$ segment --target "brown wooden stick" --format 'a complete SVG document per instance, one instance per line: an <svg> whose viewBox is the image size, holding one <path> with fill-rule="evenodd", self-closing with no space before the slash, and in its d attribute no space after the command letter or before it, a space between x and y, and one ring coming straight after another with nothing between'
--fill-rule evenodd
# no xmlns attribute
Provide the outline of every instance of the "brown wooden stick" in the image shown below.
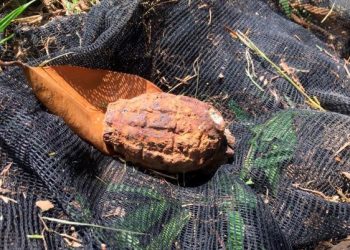
<svg viewBox="0 0 350 250"><path fill-rule="evenodd" d="M5 66L5 67L10 66L14 66L12 65L24 67L28 65L25 65L23 62L19 61L4 61L0 60L0 67Z"/></svg>

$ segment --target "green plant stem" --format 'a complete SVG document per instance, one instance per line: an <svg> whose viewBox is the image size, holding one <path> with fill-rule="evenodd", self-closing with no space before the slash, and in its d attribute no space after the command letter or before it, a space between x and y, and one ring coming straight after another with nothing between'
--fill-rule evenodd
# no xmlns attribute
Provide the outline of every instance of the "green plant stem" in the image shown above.
<svg viewBox="0 0 350 250"><path fill-rule="evenodd" d="M27 238L30 239L42 239L45 238L41 235L27 235Z"/></svg>
<svg viewBox="0 0 350 250"><path fill-rule="evenodd" d="M82 226L91 227L108 230L121 232L133 234L140 235L146 235L143 233L135 232L109 227L93 224L77 222L70 221L53 218L47 217L42 217L42 219L58 223L62 224L71 225Z"/></svg>
<svg viewBox="0 0 350 250"><path fill-rule="evenodd" d="M312 108L317 109L321 111L326 111L320 104L316 97L310 97L304 90L301 86L300 86L290 77L277 65L269 58L267 57L265 53L258 48L247 36L240 31L235 32L231 31L231 36L237 36L240 41L250 49L252 50L258 55L266 61L283 77L293 86L305 97L307 101L305 102Z"/></svg>
<svg viewBox="0 0 350 250"><path fill-rule="evenodd" d="M291 16L292 9L290 5L289 0L279 0L279 3L284 13L289 17Z"/></svg>
<svg viewBox="0 0 350 250"><path fill-rule="evenodd" d="M37 0L33 0L19 7L12 11L3 18L0 21L0 32L4 32L4 31L9 24L16 18L28 7Z"/></svg>
<svg viewBox="0 0 350 250"><path fill-rule="evenodd" d="M11 34L10 36L3 38L5 39L0 40L0 45L3 44L15 36L13 35L15 34Z"/></svg>

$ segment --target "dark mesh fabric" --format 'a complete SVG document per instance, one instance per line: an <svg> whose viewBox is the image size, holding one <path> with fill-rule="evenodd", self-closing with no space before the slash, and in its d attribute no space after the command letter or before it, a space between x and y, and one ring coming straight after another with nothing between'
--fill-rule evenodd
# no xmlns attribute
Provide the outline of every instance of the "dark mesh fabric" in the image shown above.
<svg viewBox="0 0 350 250"><path fill-rule="evenodd" d="M338 189L345 193L350 192L349 181L341 173L350 171L350 147L343 147L350 140L350 83L342 62L338 62L317 48L327 46L312 34L271 9L266 1L252 0L202 1L110 1L106 0L92 9L88 14L54 20L43 27L25 31L18 31L16 35L30 53L27 62L33 65L55 58L50 64L65 64L108 69L141 75L152 81L167 92L189 95L213 104L223 113L237 139L234 160L220 167L212 177L196 177L199 184L193 183L190 174L179 183L135 168L118 160L103 156L71 131L60 118L50 113L40 104L27 86L23 73L17 68L6 69L0 76L0 172L12 163L8 173L0 177L0 247L6 249L44 249L66 249L70 247L62 234L75 233L84 249L101 249L101 244L106 244L108 249L287 249L311 246L322 240L344 237L350 233L350 203L329 200L308 189L319 192L328 197L339 196ZM249 32L249 38L276 63L285 60L289 66L298 69L297 74L307 93L318 97L326 112L313 111L306 105L303 97L265 62L251 53L257 76L267 79L267 83L261 82L262 92L246 76L246 47L231 38L225 27ZM110 227L106 229L89 226L72 226L45 221L50 231L44 230L44 239L29 239L27 235L40 235L45 227L40 216ZM39 200L49 200L55 205L54 209L41 213L34 203ZM5 203L2 196L14 199Z"/></svg>

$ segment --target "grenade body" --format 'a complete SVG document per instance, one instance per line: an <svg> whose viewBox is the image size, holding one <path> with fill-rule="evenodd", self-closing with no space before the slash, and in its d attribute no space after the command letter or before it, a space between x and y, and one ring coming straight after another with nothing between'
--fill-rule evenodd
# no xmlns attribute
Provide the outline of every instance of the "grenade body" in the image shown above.
<svg viewBox="0 0 350 250"><path fill-rule="evenodd" d="M104 123L104 131L103 138L106 144L118 155L122 156L128 161L153 169L162 170L173 173L182 172L187 172L202 169L224 159L227 154L228 140L232 144L233 137L225 132L225 123L223 118L219 112L210 105L193 98L184 96L178 96L166 93L152 93L148 94L144 94L128 100L122 99L108 105Z"/></svg>

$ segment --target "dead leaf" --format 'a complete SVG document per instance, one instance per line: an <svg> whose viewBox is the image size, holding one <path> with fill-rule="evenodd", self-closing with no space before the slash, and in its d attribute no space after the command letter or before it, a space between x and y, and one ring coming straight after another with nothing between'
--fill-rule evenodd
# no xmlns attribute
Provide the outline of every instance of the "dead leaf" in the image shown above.
<svg viewBox="0 0 350 250"><path fill-rule="evenodd" d="M332 250L341 250L350 249L350 241L346 239L342 241L336 245L335 245L331 248L329 249Z"/></svg>
<svg viewBox="0 0 350 250"><path fill-rule="evenodd" d="M82 244L82 240L81 240L77 238L78 236L78 234L77 233L70 235L63 233L62 233L59 235L68 240L69 240L70 244L71 243L75 242L80 244L81 242Z"/></svg>
<svg viewBox="0 0 350 250"><path fill-rule="evenodd" d="M38 200L40 201L36 201L35 205L40 208L41 211L44 212L49 210L53 208L54 208L54 207L53 203L48 200Z"/></svg>
<svg viewBox="0 0 350 250"><path fill-rule="evenodd" d="M2 199L7 205L9 202L18 203L17 201L11 198L1 195L0 196L1 201Z"/></svg>
<svg viewBox="0 0 350 250"><path fill-rule="evenodd" d="M7 189L1 188L1 184L0 187L0 193L11 193L11 190Z"/></svg>
<svg viewBox="0 0 350 250"><path fill-rule="evenodd" d="M2 171L1 170L0 176L6 176L8 174L9 170L13 163L14 162L10 162L10 163L6 165Z"/></svg>
<svg viewBox="0 0 350 250"><path fill-rule="evenodd" d="M81 10L85 12L89 11L90 7L87 3L89 2L81 1L83 0L79 1L78 5Z"/></svg>
<svg viewBox="0 0 350 250"><path fill-rule="evenodd" d="M89 142L102 152L106 154L111 154L102 137L104 116L108 103L114 102L119 99L129 99L145 93L162 92L159 88L147 80L138 76L134 75L111 71L70 66L31 67L20 62L0 62L0 66L7 66L16 65L22 67L26 76L30 86L39 100L53 113L62 117L68 126L78 135Z"/></svg>
<svg viewBox="0 0 350 250"><path fill-rule="evenodd" d="M118 206L118 207L112 210L107 212L107 213L103 215L104 218L116 216L117 217L124 217L126 214L125 209L121 207Z"/></svg>
<svg viewBox="0 0 350 250"><path fill-rule="evenodd" d="M65 238L63 238L65 242L66 242L69 247L75 248L79 248L83 246L83 245L75 241L70 241L69 239Z"/></svg>
<svg viewBox="0 0 350 250"><path fill-rule="evenodd" d="M340 201L343 202L348 203L350 202L350 198L345 194L344 193L341 188L336 188L336 191L337 193L340 197Z"/></svg>
<svg viewBox="0 0 350 250"><path fill-rule="evenodd" d="M349 180L350 180L350 173L346 172L341 172L341 174Z"/></svg>
<svg viewBox="0 0 350 250"><path fill-rule="evenodd" d="M74 208L80 211L82 210L81 205L78 201L74 200L72 201L68 204L74 207Z"/></svg>
<svg viewBox="0 0 350 250"><path fill-rule="evenodd" d="M228 31L229 32L231 37L236 40L237 38L238 40L238 36L237 32L226 26L225 27Z"/></svg>
<svg viewBox="0 0 350 250"><path fill-rule="evenodd" d="M21 18L18 18L13 21L15 23L24 24L29 25L40 24L40 23L43 19L43 15L39 14L35 15Z"/></svg>
<svg viewBox="0 0 350 250"><path fill-rule="evenodd" d="M342 160L339 156L335 156L335 160L338 162L342 162Z"/></svg>
<svg viewBox="0 0 350 250"><path fill-rule="evenodd" d="M297 75L296 74L296 69L289 66L288 65L283 59L282 59L280 63L280 66L287 75L291 77L296 84L304 91L305 91L305 90L301 83L300 82L300 81Z"/></svg>

